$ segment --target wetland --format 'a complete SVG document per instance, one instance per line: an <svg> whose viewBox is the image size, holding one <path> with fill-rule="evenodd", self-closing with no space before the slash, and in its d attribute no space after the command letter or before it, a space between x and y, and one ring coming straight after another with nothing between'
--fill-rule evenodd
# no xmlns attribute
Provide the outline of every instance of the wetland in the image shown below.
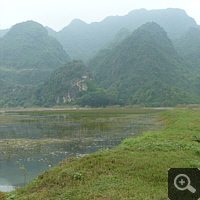
<svg viewBox="0 0 200 200"><path fill-rule="evenodd" d="M163 124L157 116L162 112L162 110L150 109L72 109L70 110L33 110L29 111L25 110L11 111L5 111L0 113L0 191L10 191L17 187L23 186L43 172L55 166L64 159L71 157L80 157L98 151L109 148L113 148L119 145L125 138L136 137L141 133L145 131L153 131L163 129Z"/></svg>

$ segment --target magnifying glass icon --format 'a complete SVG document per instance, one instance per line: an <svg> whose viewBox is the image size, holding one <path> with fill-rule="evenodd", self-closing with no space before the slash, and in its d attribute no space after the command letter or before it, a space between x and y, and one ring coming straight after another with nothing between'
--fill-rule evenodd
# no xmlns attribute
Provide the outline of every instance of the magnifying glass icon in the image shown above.
<svg viewBox="0 0 200 200"><path fill-rule="evenodd" d="M195 193L196 191L196 189L190 185L191 183L190 179L187 175L183 174L180 174L176 176L174 180L174 184L177 189L183 191L187 189L192 193ZM184 187L182 187L178 186L180 185ZM186 179L187 181L184 180ZM180 184L177 184L178 183Z"/></svg>

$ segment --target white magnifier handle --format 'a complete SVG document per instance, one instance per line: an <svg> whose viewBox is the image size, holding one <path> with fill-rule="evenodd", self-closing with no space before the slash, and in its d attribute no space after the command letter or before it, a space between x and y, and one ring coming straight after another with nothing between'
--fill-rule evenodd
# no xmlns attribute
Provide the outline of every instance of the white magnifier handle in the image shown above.
<svg viewBox="0 0 200 200"><path fill-rule="evenodd" d="M191 193L195 193L196 191L196 189L190 185L188 185L187 188Z"/></svg>

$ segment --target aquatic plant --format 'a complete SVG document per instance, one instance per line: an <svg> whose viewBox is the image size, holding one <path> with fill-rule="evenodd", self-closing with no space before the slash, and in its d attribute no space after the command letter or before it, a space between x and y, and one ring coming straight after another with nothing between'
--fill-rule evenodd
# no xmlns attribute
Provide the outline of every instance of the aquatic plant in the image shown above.
<svg viewBox="0 0 200 200"><path fill-rule="evenodd" d="M22 170L24 178L24 187L26 183L26 168L23 166L25 165L23 165L18 161L16 161L16 164L19 165L19 169L17 170Z"/></svg>

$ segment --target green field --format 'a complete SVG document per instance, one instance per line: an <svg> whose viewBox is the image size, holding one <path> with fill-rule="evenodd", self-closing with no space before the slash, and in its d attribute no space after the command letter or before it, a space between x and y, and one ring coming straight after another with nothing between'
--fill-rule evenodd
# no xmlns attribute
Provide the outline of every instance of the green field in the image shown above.
<svg viewBox="0 0 200 200"><path fill-rule="evenodd" d="M200 111L189 109L180 109L163 112L159 117L166 124L165 128L159 131L149 132L145 132L139 137L126 139L117 147L113 149L102 149L101 151L79 158L71 158L64 160L56 167L38 176L25 187L18 190L7 195L7 199L13 199L17 200L28 199L34 200L59 199L112 199L116 200L123 199L133 199L137 200L154 199L167 199L168 190L167 175L169 168L193 168L200 167L200 132Z"/></svg>

